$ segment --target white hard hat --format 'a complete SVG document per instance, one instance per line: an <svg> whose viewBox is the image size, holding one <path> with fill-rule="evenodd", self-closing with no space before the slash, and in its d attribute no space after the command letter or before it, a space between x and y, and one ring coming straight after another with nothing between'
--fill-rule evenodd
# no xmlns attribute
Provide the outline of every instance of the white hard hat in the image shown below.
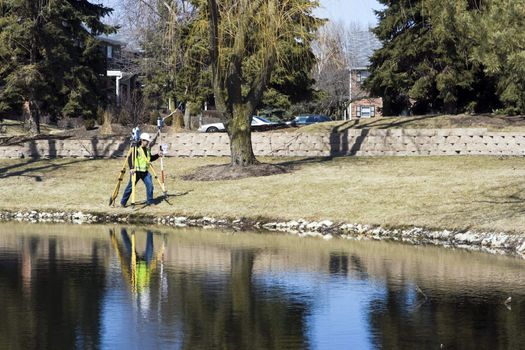
<svg viewBox="0 0 525 350"><path fill-rule="evenodd" d="M141 133L140 138L141 140L145 140L149 142L151 142L151 137L149 133Z"/></svg>

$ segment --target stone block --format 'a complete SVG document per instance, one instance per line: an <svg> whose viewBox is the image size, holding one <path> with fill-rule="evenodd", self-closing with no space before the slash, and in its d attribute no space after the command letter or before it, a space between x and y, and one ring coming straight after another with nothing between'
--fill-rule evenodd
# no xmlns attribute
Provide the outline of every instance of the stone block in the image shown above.
<svg viewBox="0 0 525 350"><path fill-rule="evenodd" d="M363 129L347 129L340 133L343 135L352 137L353 136L358 136L362 135L363 131ZM327 135L317 134L320 136L325 136ZM369 130L372 131L372 129Z"/></svg>
<svg viewBox="0 0 525 350"><path fill-rule="evenodd" d="M421 136L421 132L420 129L402 129L402 135L405 136L409 136L416 137Z"/></svg>
<svg viewBox="0 0 525 350"><path fill-rule="evenodd" d="M419 133L417 134L420 136L433 137L437 135L437 129L418 129Z"/></svg>
<svg viewBox="0 0 525 350"><path fill-rule="evenodd" d="M386 132L387 132L387 136L400 137L404 135L404 130L402 129L387 129Z"/></svg>

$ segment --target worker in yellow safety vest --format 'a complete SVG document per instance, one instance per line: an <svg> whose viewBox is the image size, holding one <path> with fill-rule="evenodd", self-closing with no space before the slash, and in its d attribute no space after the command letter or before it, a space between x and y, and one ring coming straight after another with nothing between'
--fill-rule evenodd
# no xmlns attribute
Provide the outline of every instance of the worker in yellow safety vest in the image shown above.
<svg viewBox="0 0 525 350"><path fill-rule="evenodd" d="M122 207L125 207L132 191L132 184L133 174L135 173L136 177L135 184L140 180L142 180L146 187L147 198L146 205L150 205L153 204L153 182L152 177L148 170L151 162L162 156L162 150L159 154L151 155L151 146L155 141L156 137L152 140L151 134L143 133L140 136L140 143L139 147L136 147L135 162L133 169L132 157L127 158L130 169L130 180L124 192L120 203Z"/></svg>

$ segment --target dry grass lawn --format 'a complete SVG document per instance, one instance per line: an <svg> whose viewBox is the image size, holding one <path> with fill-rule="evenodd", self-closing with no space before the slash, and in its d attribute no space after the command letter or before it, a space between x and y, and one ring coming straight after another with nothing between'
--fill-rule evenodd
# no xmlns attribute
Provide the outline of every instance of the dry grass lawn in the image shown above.
<svg viewBox="0 0 525 350"><path fill-rule="evenodd" d="M338 221L395 226L415 225L437 228L493 230L525 233L525 158L463 157L413 157L367 158L344 157L332 159L260 159L264 161L294 168L292 173L265 177L255 177L238 180L206 182L184 181L180 177L203 165L227 163L228 158L166 158L167 182L171 205L163 201L152 207L140 209L122 208L108 208L108 201L122 163L122 159L104 160L81 159L29 160L0 160L0 209L74 210L104 212L168 214L223 217L272 218L286 220L303 218L309 220L329 219ZM145 198L144 185L139 182L137 199L142 202ZM155 183L155 196L160 196L159 186ZM120 193L127 182L127 174Z"/></svg>
<svg viewBox="0 0 525 350"><path fill-rule="evenodd" d="M376 129L431 129L475 128L486 128L490 131L498 131L521 132L525 131L525 116L508 116L486 115L470 115L462 114L460 115L448 115L396 117L388 117L364 119L356 119L348 121L338 121L315 124L299 128L303 132L342 132L348 129L361 129L365 128Z"/></svg>

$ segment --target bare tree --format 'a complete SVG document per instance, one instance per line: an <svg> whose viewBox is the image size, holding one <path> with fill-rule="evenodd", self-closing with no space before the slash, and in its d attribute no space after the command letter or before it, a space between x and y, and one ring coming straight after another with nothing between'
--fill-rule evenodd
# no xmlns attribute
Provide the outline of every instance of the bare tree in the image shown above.
<svg viewBox="0 0 525 350"><path fill-rule="evenodd" d="M366 68L369 64L369 58L375 49L379 48L380 44L378 40L370 30L364 26L357 23L351 23L345 26L342 22L329 22L322 28L319 31L318 37L314 45L314 50L317 60L317 64L314 73L317 88L325 92L325 97L321 103L321 107L328 113L342 113L350 99L349 83L350 73L350 69L361 68ZM366 92L360 91L361 97L365 96ZM357 98L352 92L352 99Z"/></svg>
<svg viewBox="0 0 525 350"><path fill-rule="evenodd" d="M186 109L189 110L190 97L180 93L180 91L186 92L191 91L187 85L191 80L181 78L180 70L184 67L191 65L190 59L186 54L187 50L184 46L183 36L187 34L188 24L195 19L197 9L189 0L122 0L119 21L122 25L122 33L133 41L135 45L140 45L143 55L140 67L142 76L146 78L148 84L145 88L145 97L150 103L154 101L157 105L161 98L164 102L168 99L168 106L173 110L177 107L175 104L176 96L187 104ZM182 118L178 113L175 118L181 118L175 123L183 124Z"/></svg>
<svg viewBox="0 0 525 350"><path fill-rule="evenodd" d="M345 103L348 99L348 91L350 58L345 47L346 29L342 22L329 22L319 30L317 39L314 43L313 49L317 59L317 62L313 76L316 81L316 88L325 92L325 96L322 100L320 106L324 113L332 114L340 112L344 107Z"/></svg>
<svg viewBox="0 0 525 350"><path fill-rule="evenodd" d="M137 125L147 123L149 122L149 116L146 112L143 96L139 90L133 90L127 98L123 100L120 111L119 116L119 122L124 125Z"/></svg>

